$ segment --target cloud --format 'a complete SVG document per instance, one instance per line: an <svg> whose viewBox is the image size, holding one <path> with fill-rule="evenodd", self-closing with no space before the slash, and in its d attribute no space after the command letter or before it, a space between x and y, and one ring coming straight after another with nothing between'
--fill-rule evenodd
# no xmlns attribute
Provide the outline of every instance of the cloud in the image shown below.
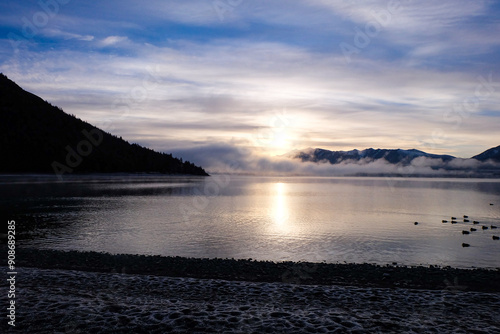
<svg viewBox="0 0 500 334"><path fill-rule="evenodd" d="M66 40L73 39L84 41L92 41L94 40L94 36L90 35L82 35L68 32L62 31L58 29L44 29L42 32L44 36L51 37L62 38Z"/></svg>
<svg viewBox="0 0 500 334"><path fill-rule="evenodd" d="M177 124L178 141L201 141L213 136L228 141L235 137L248 137L254 135L253 128L266 127L276 110L287 109L292 126L287 129L299 148L309 146L337 149L375 146L391 148L396 139L398 146L421 148L424 142L429 147L457 143L474 142L486 148L493 146L500 138L488 116L476 116L485 102L495 111L500 98L496 93L479 103L479 108L462 116L457 111L453 112L454 105L472 96L479 82L475 75L460 72L440 73L431 70L395 67L389 62L362 61L359 66L366 70L352 70L345 67L342 59L334 58L278 43L262 43L222 40L210 45L186 43L172 47L141 46L132 44L126 47L138 49L138 56L102 55L76 51L46 51L15 58L11 63L4 63L0 68L24 87L88 121L98 124L101 119L117 118L116 99L125 100L130 111L127 117L120 117L123 128L116 127L120 135L127 135L132 140L138 140L147 129L148 124ZM158 132L151 126L148 137L156 136L155 144L167 139L164 132ZM446 135L442 142L434 142L433 132L440 128ZM117 43L127 39L110 35L108 43ZM156 71L153 82L148 68ZM133 132L133 127L144 128L142 132ZM465 156L479 151L472 147ZM143 80L150 81L146 90L143 86ZM450 112L450 122L443 116ZM337 146L343 141L349 143L342 147ZM490 134L488 138L483 135L485 130ZM144 94L136 99L134 94Z"/></svg>
<svg viewBox="0 0 500 334"><path fill-rule="evenodd" d="M484 163L473 159L455 159L445 163L440 159L421 157L416 158L408 165L392 164L383 159L372 161L352 161L348 160L333 165L328 162L305 162L285 156L268 157L248 148L243 143L235 144L217 143L197 147L174 150L174 155L181 156L186 159L202 166L211 173L257 174L262 175L301 176L355 176L359 175L386 176L443 176L467 177L487 175L493 171L500 172L500 164L489 161Z"/></svg>
<svg viewBox="0 0 500 334"><path fill-rule="evenodd" d="M127 41L128 39L128 37L124 36L108 36L100 41L99 43L100 45L105 47L122 43Z"/></svg>
<svg viewBox="0 0 500 334"><path fill-rule="evenodd" d="M347 64L338 46L341 41L353 43L355 27L364 29L366 23L374 20L373 11L385 10L389 1L243 1L220 20L210 1L154 1L143 3L127 0L120 2L120 11L116 11L117 2L74 3L61 9L43 30L43 36L35 36L23 52L13 53L8 41L0 46L0 69L24 88L96 125L111 120L117 135L162 150L197 147L200 143L230 145L235 140L248 141L254 168L272 168L277 161L270 157L281 148L276 143L269 145L254 143L260 131L276 132L270 123L277 110L287 110L288 125L281 135L289 140L286 149L313 147L329 149L360 149L373 146L388 148L406 147L467 157L499 144L500 138L497 128L500 103L498 69L498 15L489 1L406 2L397 15L393 15L389 24L362 49L351 64ZM41 8L20 2L15 6L0 5L6 11L3 31L22 31L22 18ZM472 110L455 109L466 99L474 97L480 76L487 78L492 73L493 92ZM49 45L37 37L51 37L56 40ZM286 169L289 162L281 161L278 165ZM214 154L226 155L217 149Z"/></svg>

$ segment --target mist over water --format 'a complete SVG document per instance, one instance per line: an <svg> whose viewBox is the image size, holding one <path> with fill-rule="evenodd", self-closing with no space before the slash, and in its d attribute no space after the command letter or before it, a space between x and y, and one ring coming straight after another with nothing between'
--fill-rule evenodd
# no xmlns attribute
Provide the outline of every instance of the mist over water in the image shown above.
<svg viewBox="0 0 500 334"><path fill-rule="evenodd" d="M40 227L34 230L30 239L19 241L20 245L68 250L87 250L120 253L219 258L248 258L277 261L281 260L371 263L428 264L459 267L500 267L500 242L491 239L493 235L500 235L500 229L482 230L480 226L500 225L500 180L480 179L451 179L332 177L248 177L229 175L217 175L210 177L126 176L100 176L72 177L61 183L49 178L1 176L0 201L2 206L36 220ZM478 231L463 236L462 231L479 226ZM450 221L451 216L457 217L457 224L442 223L443 218ZM470 222L463 222L463 215L469 216ZM469 243L471 247L463 248L461 243ZM473 219L481 223L474 226Z"/></svg>

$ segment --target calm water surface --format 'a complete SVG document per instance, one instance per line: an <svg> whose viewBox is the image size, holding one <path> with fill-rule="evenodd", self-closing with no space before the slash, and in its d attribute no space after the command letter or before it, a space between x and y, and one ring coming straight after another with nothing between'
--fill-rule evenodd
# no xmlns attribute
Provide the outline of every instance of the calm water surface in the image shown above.
<svg viewBox="0 0 500 334"><path fill-rule="evenodd" d="M42 248L88 250L119 253L174 255L195 257L246 258L265 260L295 260L338 262L353 262L448 265L458 267L500 267L500 241L492 240L492 235L500 235L500 229L479 230L464 236L461 230L470 230L473 220L481 221L480 226L500 225L500 180L457 179L379 178L250 177L217 175L210 177L126 176L92 176L67 178L63 183L44 177L1 176L0 181L0 202L4 211L24 214L35 219L43 227L36 229L33 239L19 241L25 245ZM442 223L443 219L450 220L451 216L457 217L458 224ZM468 215L471 223L463 222L463 215ZM470 243L471 247L463 248L462 242Z"/></svg>

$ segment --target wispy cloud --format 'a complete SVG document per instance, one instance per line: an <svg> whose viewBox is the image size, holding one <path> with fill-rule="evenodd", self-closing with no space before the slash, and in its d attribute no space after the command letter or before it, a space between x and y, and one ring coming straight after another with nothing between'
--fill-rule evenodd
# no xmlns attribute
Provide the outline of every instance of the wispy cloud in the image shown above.
<svg viewBox="0 0 500 334"><path fill-rule="evenodd" d="M124 36L108 36L100 41L99 44L102 46L109 46L119 44L127 41L128 39L128 37Z"/></svg>
<svg viewBox="0 0 500 334"><path fill-rule="evenodd" d="M94 40L94 36L90 35L82 35L63 31L59 30L61 29L56 29L50 28L52 29L44 29L42 32L43 35L48 37L52 37L61 38L66 40L71 39L75 39L83 41L92 41Z"/></svg>

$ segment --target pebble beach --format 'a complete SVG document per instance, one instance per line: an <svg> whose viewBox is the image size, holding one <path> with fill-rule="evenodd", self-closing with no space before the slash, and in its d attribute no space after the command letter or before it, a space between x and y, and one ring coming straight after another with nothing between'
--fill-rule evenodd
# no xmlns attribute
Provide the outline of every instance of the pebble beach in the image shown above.
<svg viewBox="0 0 500 334"><path fill-rule="evenodd" d="M252 281L236 279L228 272L227 279L213 278L175 277L144 273L130 273L131 269L124 266L119 270L104 271L104 259L116 259L115 263L132 265L133 260L156 257L127 256L120 258L115 255L96 253L81 254L80 258L73 253L35 250L20 250L26 256L24 264L18 268L16 302L17 308L16 331L37 333L342 333L500 333L500 291L461 283L459 271L452 271L456 278L445 279L444 285L424 288L383 287L389 268L379 267L381 279L374 278L371 285L354 280L350 286L346 280L340 284L314 284L315 271L287 270L279 282ZM90 262L78 270L70 269L74 264L61 264L61 268L46 268L54 265L43 260L49 254L58 261L71 254L77 263L87 257L104 257L95 266L98 270L92 271ZM469 272L469 276L482 285L495 278L499 270ZM29 255L39 253L40 260L36 263L28 263ZM447 270L427 268L431 277L440 271L446 275ZM249 268L266 267L266 263L253 261ZM2 332L14 330L4 320L1 325ZM187 269L194 259L184 259ZM7 302L7 297L1 294L2 306ZM3 291L8 287L5 279L1 284ZM162 258L155 258L161 268ZM183 258L174 258L181 265ZM419 274L417 268L408 268ZM350 265L354 273L356 265Z"/></svg>
<svg viewBox="0 0 500 334"><path fill-rule="evenodd" d="M272 333L497 333L500 329L500 293L402 289L393 289L339 286L300 285L280 283L262 283L208 279L178 278L144 275L112 274L50 269L23 268L18 271L19 282L17 330L32 333Z"/></svg>

